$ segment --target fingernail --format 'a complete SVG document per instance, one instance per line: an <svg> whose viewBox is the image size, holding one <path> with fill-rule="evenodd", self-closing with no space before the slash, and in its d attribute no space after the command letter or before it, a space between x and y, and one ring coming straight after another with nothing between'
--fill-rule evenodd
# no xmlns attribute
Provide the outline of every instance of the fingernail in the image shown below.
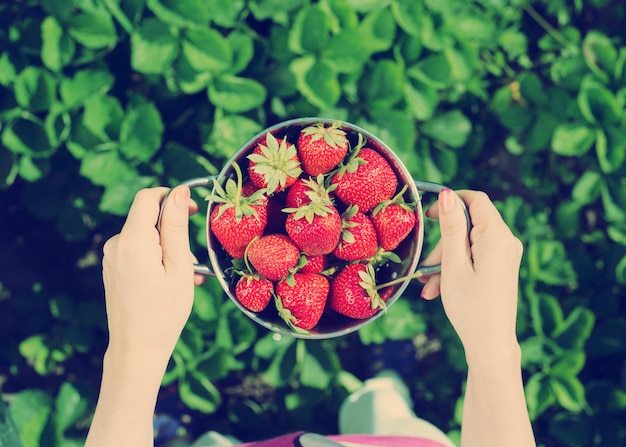
<svg viewBox="0 0 626 447"><path fill-rule="evenodd" d="M185 207L185 209L188 205L188 201L190 197L190 191L188 187L180 187L182 188L178 188L174 195L174 202L176 206L181 207Z"/></svg>
<svg viewBox="0 0 626 447"><path fill-rule="evenodd" d="M451 190L447 188L445 188L440 191L439 198L441 204L442 210L447 212L451 211L454 207L455 203L455 199Z"/></svg>
<svg viewBox="0 0 626 447"><path fill-rule="evenodd" d="M426 294L427 290L426 284L422 289L420 295L421 298L424 299L426 298Z"/></svg>

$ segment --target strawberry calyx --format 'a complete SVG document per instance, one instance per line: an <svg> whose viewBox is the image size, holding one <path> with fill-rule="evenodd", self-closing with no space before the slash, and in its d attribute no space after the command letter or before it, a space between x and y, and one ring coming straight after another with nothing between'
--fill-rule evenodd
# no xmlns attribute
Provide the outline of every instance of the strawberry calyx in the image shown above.
<svg viewBox="0 0 626 447"><path fill-rule="evenodd" d="M272 294L273 295L276 308L280 317L288 326L291 330L297 333L307 335L311 333L304 329L299 327L295 324L298 320L292 313L289 309L285 309L279 296L273 291Z"/></svg>
<svg viewBox="0 0 626 447"><path fill-rule="evenodd" d="M314 142L321 139L329 146L333 148L342 147L347 143L347 139L346 132L341 129L342 123L341 121L335 121L327 128L324 123L320 123L304 128L301 132L302 135L312 137L310 141Z"/></svg>
<svg viewBox="0 0 626 447"><path fill-rule="evenodd" d="M364 136L360 133L358 133L358 141L354 148L349 150L349 155L346 160L335 169L328 174L328 178L329 180L335 177L335 174L340 180L346 172L354 173L361 165L367 164L367 161L363 159L358 157L359 152L366 145L366 140Z"/></svg>
<svg viewBox="0 0 626 447"><path fill-rule="evenodd" d="M406 184L403 187L395 196L388 200L382 202L373 209L371 215L375 216L386 208L390 205L395 204L399 206L403 209L407 211L415 211L416 202L412 202L408 203L404 200L403 196L406 191L408 187Z"/></svg>
<svg viewBox="0 0 626 447"><path fill-rule="evenodd" d="M288 177L292 177L297 178L302 172L295 145L289 144L286 137L278 141L275 136L268 132L265 138L265 144L258 144L261 153L251 153L246 157L255 164L251 168L255 173L263 177L266 183L267 194L270 195L279 190L284 190L286 186Z"/></svg>
<svg viewBox="0 0 626 447"><path fill-rule="evenodd" d="M236 221L241 221L243 217L255 216L258 218L257 212L252 206L264 204L266 189L262 188L257 190L249 196L244 195L242 188L243 177L239 165L233 161L232 166L236 174L236 181L229 177L223 188L216 179L213 179L214 188L214 192L208 195L205 200L221 204L215 218L219 218L228 208L234 208Z"/></svg>
<svg viewBox="0 0 626 447"><path fill-rule="evenodd" d="M359 209L357 205L351 205L342 213L341 218L341 238L340 243L352 244L356 242L355 238L353 234L350 230L358 226L359 224L355 222L350 220L356 215Z"/></svg>
<svg viewBox="0 0 626 447"><path fill-rule="evenodd" d="M376 286L375 271L373 266L371 263L367 263L365 271L359 271L358 273L361 280L359 284L365 291L371 299L371 309L377 309L379 308L386 312L386 305L385 301L381 298L378 292L378 287Z"/></svg>
<svg viewBox="0 0 626 447"><path fill-rule="evenodd" d="M400 264L402 261L400 257L396 253L392 251L387 251L380 246L377 252L374 256L367 259L368 262L374 265L380 266L385 264L389 262Z"/></svg>
<svg viewBox="0 0 626 447"><path fill-rule="evenodd" d="M293 218L297 220L302 218L306 218L307 222L312 223L315 216L319 216L324 217L334 212L335 208L328 192L333 190L337 187L334 184L328 187L324 186L324 176L320 174L315 181L311 179L305 181L310 190L305 193L312 202L299 207L291 207L283 208L282 211L288 213L293 214Z"/></svg>

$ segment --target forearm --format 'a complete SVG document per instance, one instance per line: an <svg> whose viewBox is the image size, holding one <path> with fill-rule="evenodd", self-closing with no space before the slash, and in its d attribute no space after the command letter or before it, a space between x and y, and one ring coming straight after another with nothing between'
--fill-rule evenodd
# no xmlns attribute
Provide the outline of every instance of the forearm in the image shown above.
<svg viewBox="0 0 626 447"><path fill-rule="evenodd" d="M505 445L509 447L532 447L536 445L526 405L520 364L521 354L519 348L516 344L513 349L506 352L489 362L482 359L468 359L468 375L464 402L461 447L500 447Z"/></svg>
<svg viewBox="0 0 626 447"><path fill-rule="evenodd" d="M156 361L152 359L133 358L129 359L107 352L104 359L103 375L100 393L94 416L87 439L86 447L104 447L112 446L119 447L130 446L134 447L147 446L153 446L153 415L162 378L166 365L163 361Z"/></svg>

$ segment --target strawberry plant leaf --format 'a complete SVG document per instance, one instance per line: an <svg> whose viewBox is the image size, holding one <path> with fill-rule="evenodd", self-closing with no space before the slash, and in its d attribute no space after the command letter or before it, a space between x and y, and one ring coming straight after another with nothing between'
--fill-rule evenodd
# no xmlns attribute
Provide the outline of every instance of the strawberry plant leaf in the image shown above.
<svg viewBox="0 0 626 447"><path fill-rule="evenodd" d="M48 16L42 21L41 28L42 47L41 48L41 57L42 61L46 67L55 72L59 71L71 62L75 54L76 47L75 42L63 28L59 22L52 16Z"/></svg>
<svg viewBox="0 0 626 447"><path fill-rule="evenodd" d="M134 30L131 36L131 65L133 69L145 74L159 74L164 72L179 55L179 39L178 32L165 24L153 18L149 18L142 21L139 27Z"/></svg>
<svg viewBox="0 0 626 447"><path fill-rule="evenodd" d="M214 73L224 72L230 68L233 61L233 55L230 47L226 39L217 31L209 29L203 30L193 30L188 30L183 34L182 45L182 52L192 68L200 72L207 71Z"/></svg>
<svg viewBox="0 0 626 447"><path fill-rule="evenodd" d="M53 78L47 71L32 66L28 66L16 76L14 87L15 97L19 105L34 112L42 111L50 109L56 98L56 84Z"/></svg>
<svg viewBox="0 0 626 447"><path fill-rule="evenodd" d="M468 118L459 110L454 110L439 115L424 123L422 127L422 132L427 135L451 147L456 148L463 146L465 144L472 129L472 125Z"/></svg>
<svg viewBox="0 0 626 447"><path fill-rule="evenodd" d="M43 125L37 118L27 118L25 117L16 119L9 123L2 133L1 138L2 144L10 151L16 154L24 154L33 157L49 157L55 150L50 141Z"/></svg>
<svg viewBox="0 0 626 447"><path fill-rule="evenodd" d="M582 53L588 66L595 75L605 83L608 83L611 79L616 74L615 70L617 58L617 50L606 35L600 32L594 31L590 31L585 37L582 43Z"/></svg>
<svg viewBox="0 0 626 447"><path fill-rule="evenodd" d="M110 14L101 9L91 9L82 12L69 19L69 34L79 43L89 48L98 49L114 46L118 38L116 29Z"/></svg>
<svg viewBox="0 0 626 447"><path fill-rule="evenodd" d="M596 138L593 129L583 123L566 123L558 126L553 133L551 145L553 151L559 155L568 156L581 156L585 155L593 144Z"/></svg>
<svg viewBox="0 0 626 447"><path fill-rule="evenodd" d="M319 5L314 4L305 7L299 10L290 29L288 41L288 47L293 53L300 54L311 52L315 53L319 51L324 47L329 36L329 25L327 15Z"/></svg>
<svg viewBox="0 0 626 447"><path fill-rule="evenodd" d="M267 90L263 85L253 79L233 76L229 75L221 75L209 83L208 92L208 98L214 105L230 112L238 113L250 110L259 106L265 102L267 95Z"/></svg>
<svg viewBox="0 0 626 447"><path fill-rule="evenodd" d="M190 408L206 413L213 413L221 403L222 399L219 392L212 382L200 373L191 371L187 373L184 377L179 380L178 387L181 400Z"/></svg>
<svg viewBox="0 0 626 447"><path fill-rule="evenodd" d="M81 106L88 97L106 94L112 87L115 79L111 73L106 70L89 68L82 70L76 72L73 77L63 77L60 82L59 89L60 96L63 103L66 108L71 109Z"/></svg>
<svg viewBox="0 0 626 447"><path fill-rule="evenodd" d="M549 380L550 387L558 403L564 408L573 412L580 412L585 408L586 404L584 387L578 378L570 376L566 378L551 376Z"/></svg>
<svg viewBox="0 0 626 447"><path fill-rule="evenodd" d="M341 95L341 88L336 73L323 63L317 60L313 57L308 55L294 59L290 64L289 68L296 80L296 85L300 94L314 106L320 109L325 109L336 105Z"/></svg>
<svg viewBox="0 0 626 447"><path fill-rule="evenodd" d="M160 113L154 104L149 102L144 102L137 105L133 105L128 109L124 118L121 124L120 135L120 151L126 158L147 162L156 152L160 148L162 135L164 128Z"/></svg>
<svg viewBox="0 0 626 447"><path fill-rule="evenodd" d="M206 1L198 0L187 0L183 2L172 0L146 0L146 5L155 15L160 20L165 23L180 27L193 27L197 25L206 25L210 17L210 11L209 6Z"/></svg>

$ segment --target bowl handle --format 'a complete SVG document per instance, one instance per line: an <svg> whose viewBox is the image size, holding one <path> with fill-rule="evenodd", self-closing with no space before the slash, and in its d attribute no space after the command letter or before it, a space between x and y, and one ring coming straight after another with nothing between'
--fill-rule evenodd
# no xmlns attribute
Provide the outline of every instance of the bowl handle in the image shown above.
<svg viewBox="0 0 626 447"><path fill-rule="evenodd" d="M191 189L198 187L211 187L213 184L213 180L218 176L210 176L204 177L191 179L180 183L187 186ZM194 264L194 273L199 274L206 276L215 276L214 272L210 266L205 264ZM164 198L162 202L159 214L157 225L157 230L160 230L162 215L165 204L169 195L169 191Z"/></svg>
<svg viewBox="0 0 626 447"><path fill-rule="evenodd" d="M417 180L413 180L418 190L422 192L438 193L444 189L450 189L443 185L436 183ZM430 266L419 266L411 276L418 277L429 276L441 272L441 264L437 264ZM461 199L461 201L467 224L467 228L468 234L471 229L471 220L465 204Z"/></svg>

